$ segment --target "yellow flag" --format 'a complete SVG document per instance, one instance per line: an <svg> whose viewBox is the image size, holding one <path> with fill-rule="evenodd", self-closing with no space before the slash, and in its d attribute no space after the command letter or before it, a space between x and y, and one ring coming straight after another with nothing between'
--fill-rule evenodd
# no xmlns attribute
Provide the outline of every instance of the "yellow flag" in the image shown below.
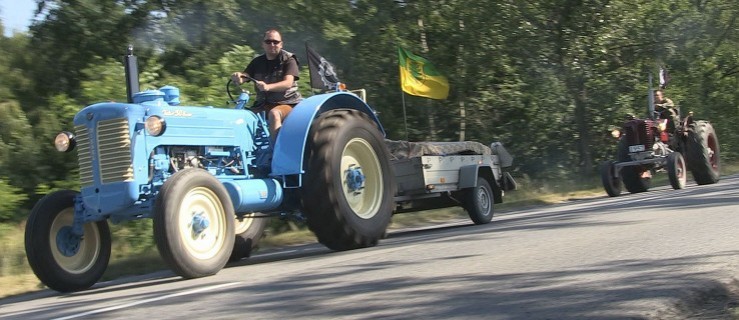
<svg viewBox="0 0 739 320"><path fill-rule="evenodd" d="M426 97L434 99L447 99L449 91L449 84L447 78L441 75L429 61L422 57L413 54L399 47L398 49L399 55L400 83L403 91L411 95Z"/></svg>

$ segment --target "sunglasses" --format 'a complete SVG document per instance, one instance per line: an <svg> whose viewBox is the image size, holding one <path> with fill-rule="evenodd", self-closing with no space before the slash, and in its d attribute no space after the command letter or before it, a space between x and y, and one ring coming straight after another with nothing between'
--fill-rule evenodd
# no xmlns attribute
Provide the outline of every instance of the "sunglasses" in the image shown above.
<svg viewBox="0 0 739 320"><path fill-rule="evenodd" d="M281 41L280 40L276 40L268 39L263 41L265 42L263 43L267 44L276 45L281 43Z"/></svg>

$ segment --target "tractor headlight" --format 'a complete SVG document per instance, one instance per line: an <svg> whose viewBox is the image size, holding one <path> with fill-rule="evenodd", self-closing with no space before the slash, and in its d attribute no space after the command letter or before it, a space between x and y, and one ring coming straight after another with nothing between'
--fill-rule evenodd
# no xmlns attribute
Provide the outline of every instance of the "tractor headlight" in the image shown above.
<svg viewBox="0 0 739 320"><path fill-rule="evenodd" d="M152 136L159 136L163 134L166 128L166 122L161 117L157 116L151 116L145 120L145 127L148 134Z"/></svg>
<svg viewBox="0 0 739 320"><path fill-rule="evenodd" d="M56 150L60 152L69 152L75 148L76 144L75 136L71 132L63 131L58 134L55 138L54 143Z"/></svg>

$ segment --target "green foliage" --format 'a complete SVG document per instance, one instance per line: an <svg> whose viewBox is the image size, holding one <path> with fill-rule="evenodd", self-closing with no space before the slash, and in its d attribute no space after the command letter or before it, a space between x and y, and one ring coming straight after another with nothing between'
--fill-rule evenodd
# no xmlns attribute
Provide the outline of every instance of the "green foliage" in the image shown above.
<svg viewBox="0 0 739 320"><path fill-rule="evenodd" d="M124 79L124 67L121 59L94 57L89 65L82 72L84 79L81 83L81 103L66 108L66 111L63 119L71 119L82 107L99 102L113 101L124 102L127 100L125 86L121 86L121 80ZM145 84L152 80L147 71L141 77ZM152 69L144 69L148 71Z"/></svg>
<svg viewBox="0 0 739 320"><path fill-rule="evenodd" d="M17 34L10 38L0 37L0 75L3 75L0 78L0 102L5 102L11 100L17 99L16 90L25 86L32 80L24 76L24 70L18 67L23 59L22 52L23 48L27 45L28 37L22 34Z"/></svg>
<svg viewBox="0 0 739 320"><path fill-rule="evenodd" d="M1 176L0 177L0 223L18 220L22 216L19 212L22 203L26 200L27 196L23 193L21 189L13 186L9 184L7 179Z"/></svg>
<svg viewBox="0 0 739 320"><path fill-rule="evenodd" d="M180 86L182 104L226 107L225 83L232 72L241 70L259 51L263 31L272 27L281 30L286 49L297 54L302 64L300 88L305 97L311 95L303 45L307 42L336 66L340 79L353 89L366 88L370 104L376 109L390 139L454 141L461 139L485 142L502 141L515 156L514 173L538 179L567 180L592 175L597 162L613 158L615 144L608 134L627 114L646 115L647 77L666 65L673 78L666 92L685 112L693 111L698 118L711 120L718 132L724 159L739 158L739 133L734 128L739 116L739 35L736 29L739 7L725 2L565 0L491 2L480 0L426 0L422 1L360 0L346 2L291 0L278 2L169 0L165 1L82 1L44 0L39 18L27 33L0 40L0 175L28 196L27 208L40 193L59 188L74 188L77 175L75 155L56 153L49 142L59 130L71 130L71 117L84 106L101 101L123 101L125 94L121 58L127 45L133 43L139 62L142 90L169 85ZM449 79L452 88L449 100L441 101L401 95L398 82L397 45L430 59Z"/></svg>
<svg viewBox="0 0 739 320"><path fill-rule="evenodd" d="M35 167L38 163L38 146L32 133L32 128L24 112L16 102L0 102L0 176L6 177L10 184L21 188L27 192L32 190L36 182L40 180L42 176L40 176Z"/></svg>
<svg viewBox="0 0 739 320"><path fill-rule="evenodd" d="M111 225L112 240L115 245L115 249L113 253L115 257L132 257L149 253L156 251L156 244L153 235L153 224L152 219L143 219L139 220L130 221L115 225Z"/></svg>
<svg viewBox="0 0 739 320"><path fill-rule="evenodd" d="M0 277L32 273L26 259L23 239L24 238L23 234L24 230L23 226L13 223L6 223L0 222L0 250L3 254L0 257Z"/></svg>

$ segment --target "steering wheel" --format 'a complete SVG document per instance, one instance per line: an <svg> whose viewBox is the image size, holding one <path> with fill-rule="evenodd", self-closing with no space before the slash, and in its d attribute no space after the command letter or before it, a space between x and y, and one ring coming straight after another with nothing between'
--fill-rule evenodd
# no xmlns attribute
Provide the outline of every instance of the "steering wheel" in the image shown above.
<svg viewBox="0 0 739 320"><path fill-rule="evenodd" d="M236 102L235 101L231 93L231 84L233 83L232 79L229 78L229 79L226 85L226 91L229 98L229 101L234 102Z"/></svg>
<svg viewBox="0 0 739 320"><path fill-rule="evenodd" d="M229 102L233 102L234 103L238 106L244 99L243 104L240 108L247 109L251 109L251 108L247 106L247 104L249 100L249 92L245 90L241 89L241 94L238 99L240 100L238 100L234 99L232 94L231 92L233 80L229 78L229 79L226 85L226 91L229 98Z"/></svg>

